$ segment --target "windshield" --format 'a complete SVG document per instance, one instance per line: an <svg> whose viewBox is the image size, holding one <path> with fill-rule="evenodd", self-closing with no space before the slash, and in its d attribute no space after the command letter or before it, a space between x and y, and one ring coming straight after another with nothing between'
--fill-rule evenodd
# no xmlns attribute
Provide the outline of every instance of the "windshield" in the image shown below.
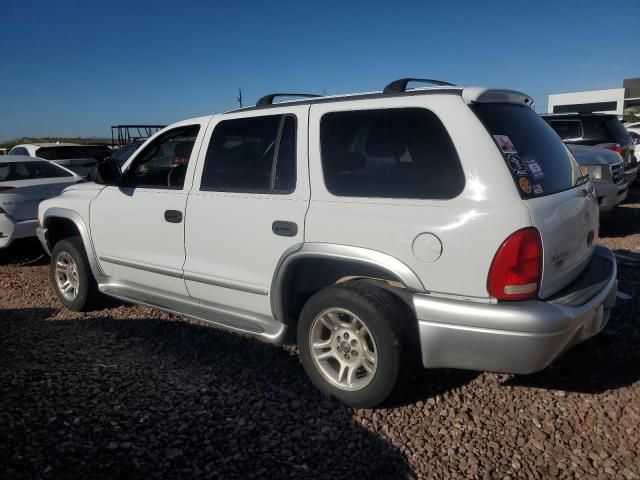
<svg viewBox="0 0 640 480"><path fill-rule="evenodd" d="M0 163L0 182L49 178L72 177L72 174L61 168L55 165L45 161L31 161L27 162L12 162Z"/></svg>
<svg viewBox="0 0 640 480"><path fill-rule="evenodd" d="M498 145L522 198L537 197L552 194L569 189L584 181L578 164L566 148L554 130L531 108L523 105L503 103L472 104L472 109L484 124Z"/></svg>

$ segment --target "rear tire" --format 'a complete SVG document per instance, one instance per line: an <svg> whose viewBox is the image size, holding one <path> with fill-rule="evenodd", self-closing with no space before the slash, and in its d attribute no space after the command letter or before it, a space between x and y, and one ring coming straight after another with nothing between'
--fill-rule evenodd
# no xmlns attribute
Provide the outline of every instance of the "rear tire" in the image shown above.
<svg viewBox="0 0 640 480"><path fill-rule="evenodd" d="M102 296L99 291L95 279L92 274L83 243L80 237L69 237L56 243L51 253L50 274L55 291L61 303L67 308L74 311L88 311L98 308L102 302Z"/></svg>
<svg viewBox="0 0 640 480"><path fill-rule="evenodd" d="M369 408L378 405L388 397L399 379L404 361L410 348L405 326L411 321L401 303L393 294L370 283L354 282L325 288L312 296L303 307L298 325L297 334L301 360L307 374L318 389L352 407Z"/></svg>

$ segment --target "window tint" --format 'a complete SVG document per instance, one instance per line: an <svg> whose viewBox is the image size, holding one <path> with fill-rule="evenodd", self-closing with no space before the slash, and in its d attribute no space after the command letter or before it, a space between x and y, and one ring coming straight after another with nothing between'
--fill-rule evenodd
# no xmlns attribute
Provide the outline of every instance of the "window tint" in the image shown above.
<svg viewBox="0 0 640 480"><path fill-rule="evenodd" d="M157 138L138 155L125 173L124 178L125 185L136 187L169 188L182 189L191 153L200 127L196 125L173 129Z"/></svg>
<svg viewBox="0 0 640 480"><path fill-rule="evenodd" d="M554 120L550 122L550 126L554 129L561 139L569 139L578 138L582 137L582 130L581 126L580 121L576 120Z"/></svg>
<svg viewBox="0 0 640 480"><path fill-rule="evenodd" d="M28 162L14 162L0 163L0 182L9 181L50 178L72 177L72 174L53 164L45 161L32 161Z"/></svg>
<svg viewBox="0 0 640 480"><path fill-rule="evenodd" d="M292 116L274 115L221 121L215 128L206 156L201 185L201 190L245 192L255 192L292 191L295 187L295 173L296 119ZM274 164L278 165L274 173Z"/></svg>
<svg viewBox="0 0 640 480"><path fill-rule="evenodd" d="M495 140L504 157L505 161L523 198L548 195L572 188L583 178L578 165L553 129L530 107L513 104L502 103L488 104L475 104L471 107L478 116Z"/></svg>
<svg viewBox="0 0 640 480"><path fill-rule="evenodd" d="M465 179L456 150L443 124L432 112L421 108L391 109L337 112L325 114L322 118L320 134L323 171L326 186L331 193L341 196L435 199L446 199L455 197L463 190Z"/></svg>

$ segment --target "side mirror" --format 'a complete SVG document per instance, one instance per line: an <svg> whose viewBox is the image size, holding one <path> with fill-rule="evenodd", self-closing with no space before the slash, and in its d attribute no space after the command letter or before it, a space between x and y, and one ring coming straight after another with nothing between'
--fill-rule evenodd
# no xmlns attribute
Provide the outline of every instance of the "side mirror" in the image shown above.
<svg viewBox="0 0 640 480"><path fill-rule="evenodd" d="M118 163L110 159L109 160L105 160L94 167L91 177L95 183L103 185L112 186L119 185L122 179L122 174L121 169Z"/></svg>

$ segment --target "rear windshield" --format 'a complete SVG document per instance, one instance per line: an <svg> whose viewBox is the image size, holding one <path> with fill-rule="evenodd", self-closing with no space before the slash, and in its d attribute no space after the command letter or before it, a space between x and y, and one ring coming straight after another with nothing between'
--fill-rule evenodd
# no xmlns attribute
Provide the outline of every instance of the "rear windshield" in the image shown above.
<svg viewBox="0 0 640 480"><path fill-rule="evenodd" d="M0 163L0 182L50 178L72 177L72 174L61 168L55 165L45 161L32 161L28 162L14 162Z"/></svg>
<svg viewBox="0 0 640 480"><path fill-rule="evenodd" d="M584 180L577 163L553 129L531 108L515 104L499 103L472 104L472 109L484 124L498 146L510 171L515 183L523 198L537 197L552 194L569 189Z"/></svg>
<svg viewBox="0 0 640 480"><path fill-rule="evenodd" d="M615 141L621 145L621 146L625 146L631 143L631 139L627 131L621 122L617 117L609 116L605 117L601 117L614 137Z"/></svg>
<svg viewBox="0 0 640 480"><path fill-rule="evenodd" d="M61 146L57 147L41 147L36 152L36 156L43 159L48 160L80 159L95 158L84 147L66 146Z"/></svg>

